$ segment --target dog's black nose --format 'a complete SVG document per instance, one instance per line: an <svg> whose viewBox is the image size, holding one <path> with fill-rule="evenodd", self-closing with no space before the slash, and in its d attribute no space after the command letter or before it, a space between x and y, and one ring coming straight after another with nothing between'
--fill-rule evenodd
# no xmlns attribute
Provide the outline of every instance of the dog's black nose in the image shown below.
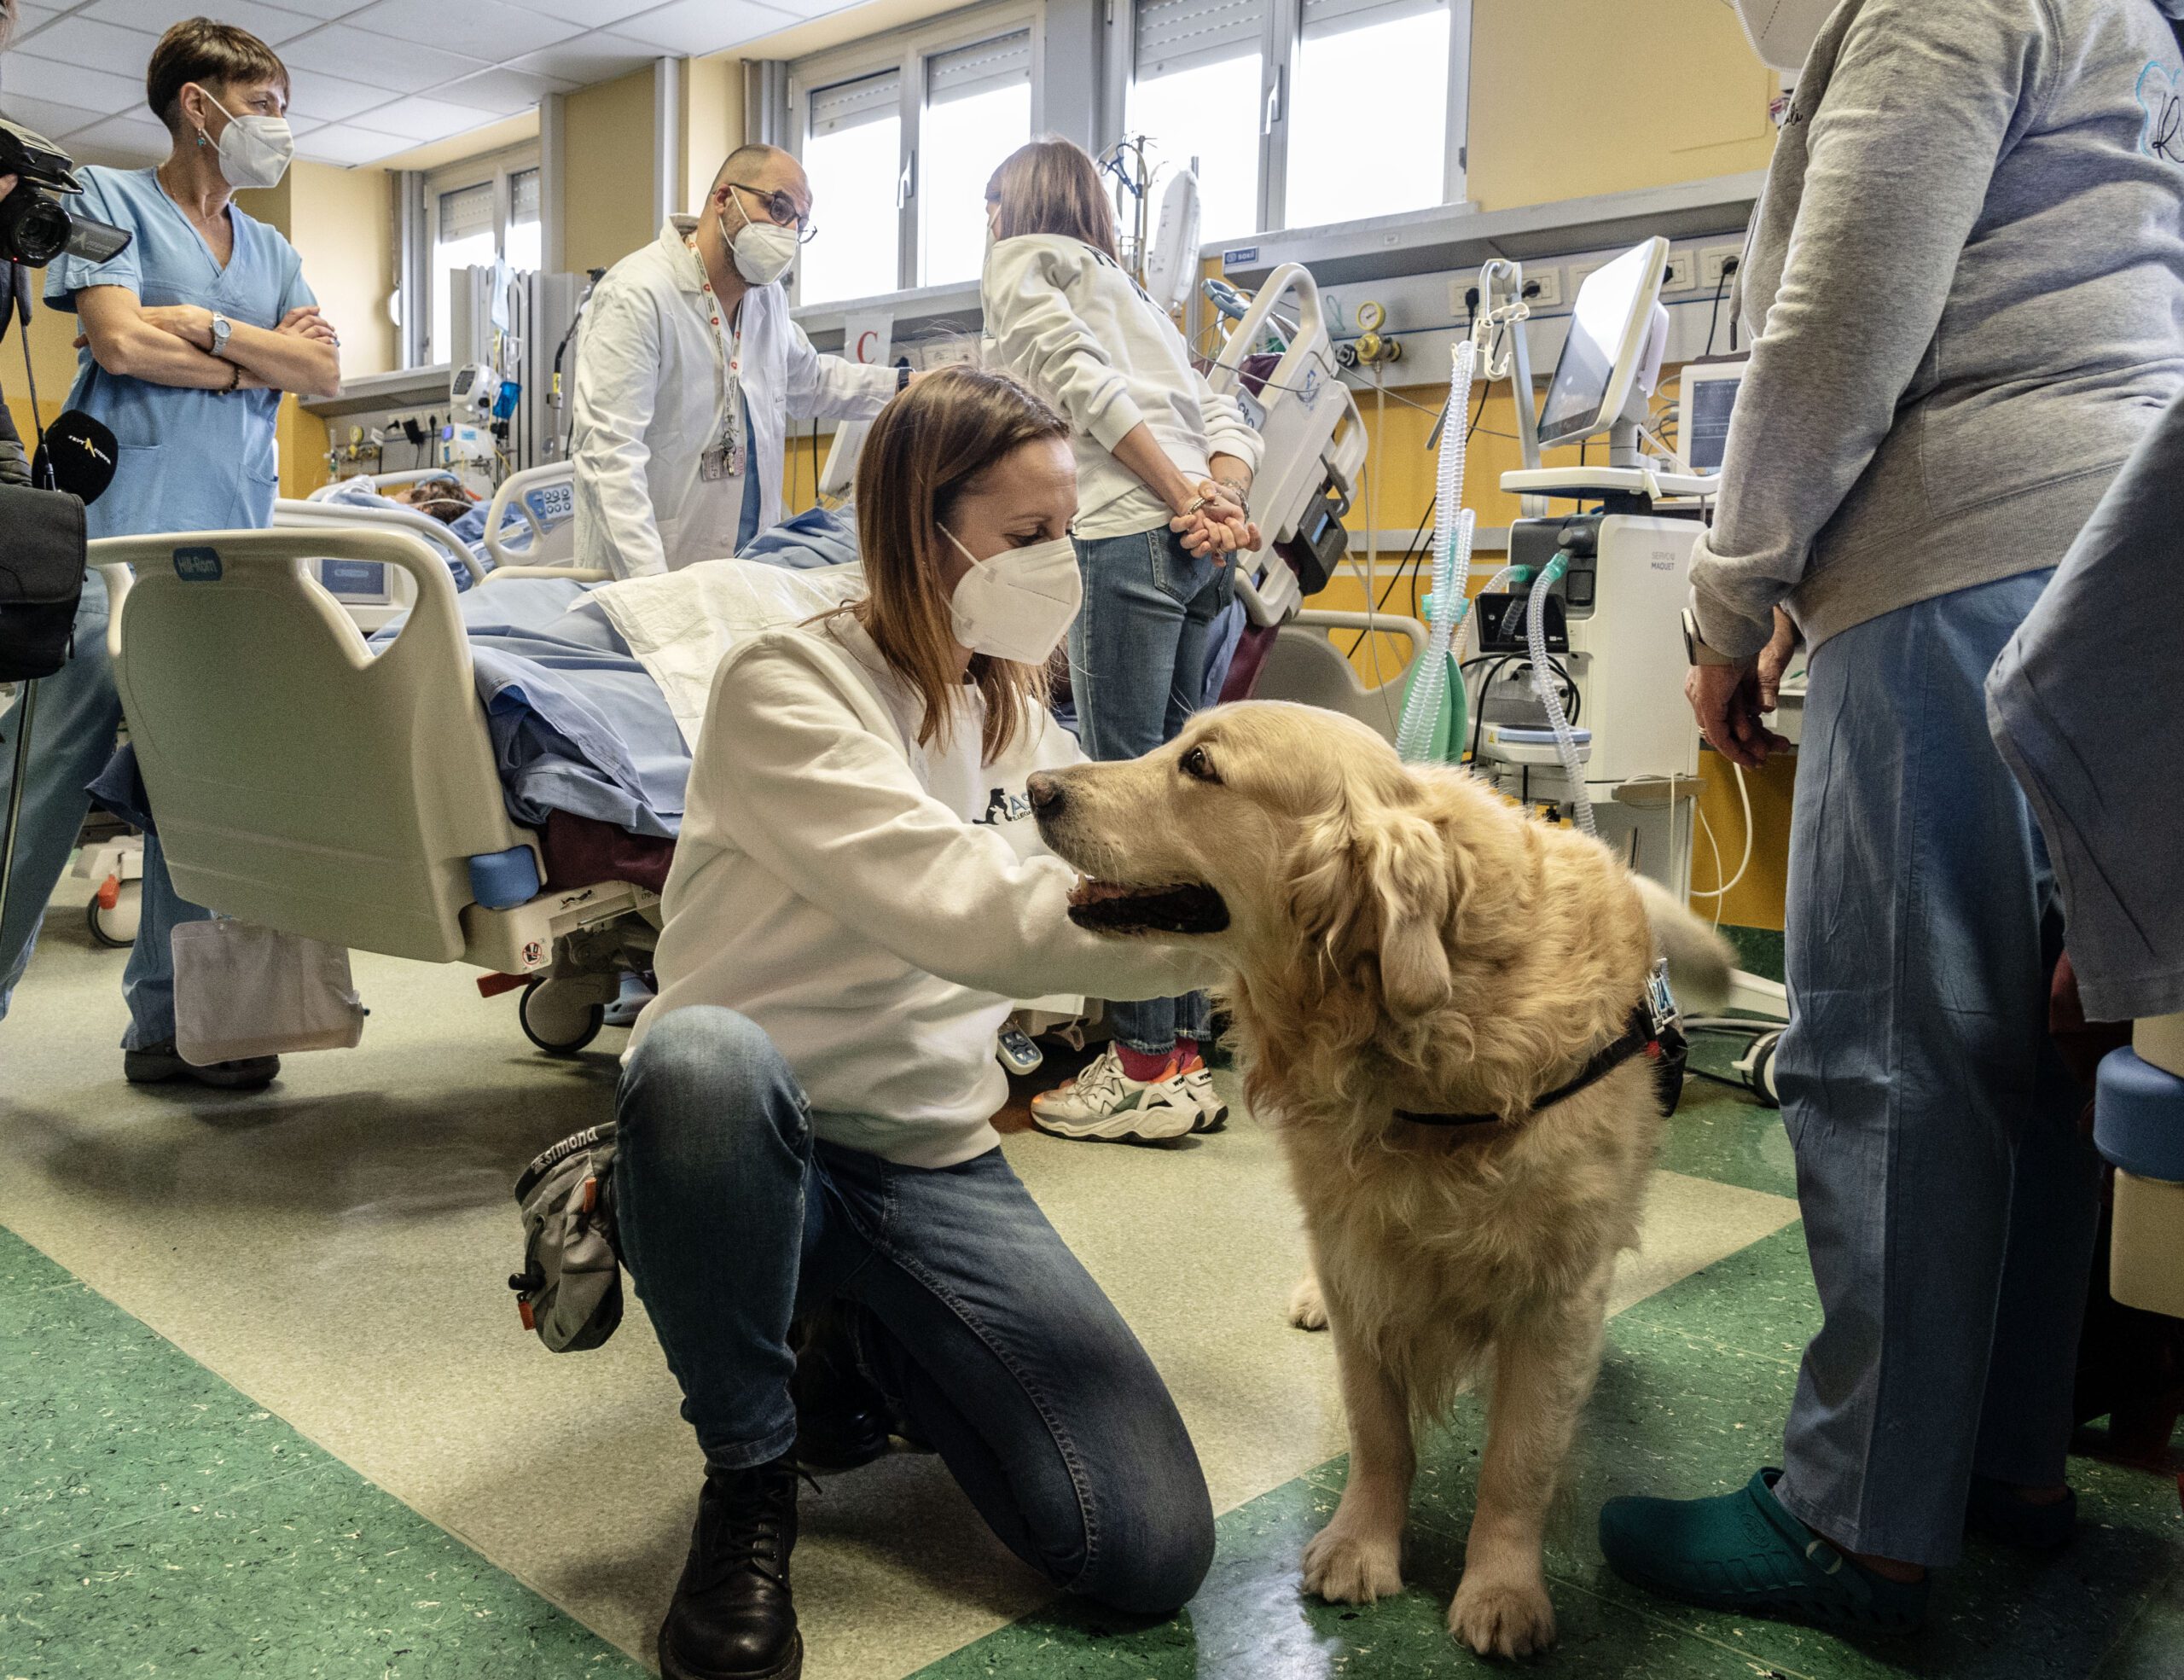
<svg viewBox="0 0 2184 1680"><path fill-rule="evenodd" d="M1043 817L1051 817L1060 814L1066 800L1062 783L1051 772L1037 772L1028 779L1026 788L1029 799L1036 815Z"/></svg>

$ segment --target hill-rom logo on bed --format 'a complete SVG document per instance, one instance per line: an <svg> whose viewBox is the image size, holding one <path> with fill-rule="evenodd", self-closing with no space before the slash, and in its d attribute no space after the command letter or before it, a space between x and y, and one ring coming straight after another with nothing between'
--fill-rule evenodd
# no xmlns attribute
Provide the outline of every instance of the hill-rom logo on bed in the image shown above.
<svg viewBox="0 0 2184 1680"><path fill-rule="evenodd" d="M173 553L173 566L177 575L183 582L198 583L218 582L223 575L223 565L218 549L208 546L177 547Z"/></svg>

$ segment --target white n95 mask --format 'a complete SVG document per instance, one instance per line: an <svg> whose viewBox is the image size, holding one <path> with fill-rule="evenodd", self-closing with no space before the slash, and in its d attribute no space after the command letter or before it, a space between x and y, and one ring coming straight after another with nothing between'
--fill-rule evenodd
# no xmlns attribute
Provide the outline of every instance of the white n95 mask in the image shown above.
<svg viewBox="0 0 2184 1680"><path fill-rule="evenodd" d="M289 123L283 118L230 113L217 101L211 101L230 119L218 143L218 163L224 177L232 188L264 189L276 185L283 177L294 154L294 143ZM200 85L209 101L212 96Z"/></svg>
<svg viewBox="0 0 2184 1680"><path fill-rule="evenodd" d="M799 242L796 229L753 221L743 209L740 199L731 189L730 195L744 218L744 226L730 236L723 218L716 218L739 275L752 286L765 286L780 279L793 264Z"/></svg>
<svg viewBox="0 0 2184 1680"><path fill-rule="evenodd" d="M1801 69L1821 30L1835 9L1838 0L1731 0L1755 54L1769 67L1792 74Z"/></svg>
<svg viewBox="0 0 2184 1680"><path fill-rule="evenodd" d="M959 644L987 656L1026 665L1043 664L1063 639L1082 605L1083 586L1074 544L1066 537L1002 551L981 561L951 532L941 528L972 566L957 584L950 604L953 633Z"/></svg>

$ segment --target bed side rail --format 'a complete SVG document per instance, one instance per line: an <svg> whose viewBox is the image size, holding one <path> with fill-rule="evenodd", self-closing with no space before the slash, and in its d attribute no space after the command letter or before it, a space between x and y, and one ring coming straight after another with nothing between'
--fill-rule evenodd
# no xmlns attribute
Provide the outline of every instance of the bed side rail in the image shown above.
<svg viewBox="0 0 2184 1680"><path fill-rule="evenodd" d="M360 949L437 962L463 955L462 910L472 903L471 859L535 846L506 815L450 575L438 553L409 532L332 525L324 528L195 532L100 539L90 545L93 564L134 567L134 585L115 590L112 637L117 683L177 887L185 898L264 925ZM386 563L409 574L416 604L395 641L375 656L339 605L310 576L305 561L327 555Z"/></svg>

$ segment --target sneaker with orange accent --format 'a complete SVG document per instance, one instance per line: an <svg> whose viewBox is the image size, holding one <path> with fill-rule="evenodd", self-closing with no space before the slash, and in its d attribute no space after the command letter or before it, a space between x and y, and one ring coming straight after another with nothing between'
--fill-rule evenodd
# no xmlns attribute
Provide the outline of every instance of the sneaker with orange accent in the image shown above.
<svg viewBox="0 0 2184 1680"><path fill-rule="evenodd" d="M1188 1082L1189 1076L1176 1072L1172 1064L1157 1081L1136 1081L1124 1072L1118 1053L1111 1044L1068 1084L1032 1098L1031 1120L1037 1131L1073 1140L1165 1144L1203 1129L1205 1113Z"/></svg>

